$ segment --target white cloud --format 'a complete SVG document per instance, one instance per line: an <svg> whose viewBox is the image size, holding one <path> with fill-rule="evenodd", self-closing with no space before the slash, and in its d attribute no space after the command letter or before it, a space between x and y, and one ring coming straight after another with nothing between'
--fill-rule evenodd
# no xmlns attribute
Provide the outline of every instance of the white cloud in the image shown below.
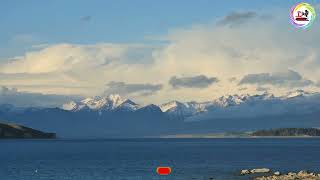
<svg viewBox="0 0 320 180"><path fill-rule="evenodd" d="M30 52L25 54L25 56L17 60L10 62L4 65L0 68L0 72L9 74L12 73L23 73L34 74L43 73L62 72L75 71L81 70L92 69L98 66L105 66L111 63L115 63L121 56L128 47L119 45L108 44L88 45L80 45L62 44L47 47L39 51Z"/></svg>
<svg viewBox="0 0 320 180"><path fill-rule="evenodd" d="M140 76L132 76L133 73L137 75L145 73L143 70L149 63L143 63L147 58L152 56L152 51L153 47L141 44L102 44L86 45L62 44L49 46L39 50L28 52L23 57L17 57L13 60L5 62L0 65L0 84L25 90L35 92L66 94L72 94L95 95L103 92L105 81L114 81L141 80Z"/></svg>
<svg viewBox="0 0 320 180"><path fill-rule="evenodd" d="M33 93L20 91L14 88L9 88L4 86L0 86L0 104L9 104L13 105L17 107L31 107L29 106L36 107L40 106L51 107L60 107L61 105L62 104L67 102L71 100L78 100L81 98L78 96L69 96L50 94Z"/></svg>
<svg viewBox="0 0 320 180"><path fill-rule="evenodd" d="M142 44L123 44L107 43L87 45L67 44L50 45L31 52L27 52L24 56L0 65L0 84L33 92L67 94L97 95L105 91L105 82L122 82L126 84L163 84L162 89L148 97L137 97L137 99L146 102L161 102L171 99L184 100L205 100L228 93L238 93L239 89L248 93L257 91L257 85L250 84L243 87L238 85L240 79L247 74L269 73L284 72L291 69L297 72L306 79L316 82L320 80L320 43L319 24L315 23L308 30L297 30L288 21L287 12L275 10L276 16L270 20L264 21L263 16L255 12L250 14L257 18L250 18L248 22L239 26L220 26L215 22L207 24L195 25L189 28L170 30L164 39L168 42L161 46ZM207 88L197 89L197 92L189 88L173 89L168 84L170 78L178 74L184 77L192 77L199 74L209 77L217 77L219 82ZM263 87L277 93L282 93L288 90L288 87L277 88L270 85ZM317 87L304 87L311 89Z"/></svg>

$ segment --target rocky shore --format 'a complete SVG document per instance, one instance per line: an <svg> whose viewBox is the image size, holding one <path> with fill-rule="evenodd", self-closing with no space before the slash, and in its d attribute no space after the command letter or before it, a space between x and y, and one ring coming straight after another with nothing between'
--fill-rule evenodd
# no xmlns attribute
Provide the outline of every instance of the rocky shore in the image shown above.
<svg viewBox="0 0 320 180"><path fill-rule="evenodd" d="M312 172L310 173L306 171L301 171L297 173L291 172L288 173L283 175L275 175L259 177L258 177L253 180L320 180L320 174L317 174Z"/></svg>
<svg viewBox="0 0 320 180"><path fill-rule="evenodd" d="M240 174L243 175L252 175L256 176L252 179L255 180L320 180L320 174L314 173L315 172L310 172L303 170L302 170L298 172L292 172L286 173L284 174L279 171L271 171L270 169L266 168L261 168L257 169L253 169L249 170L247 169L241 170ZM264 176L259 176L259 174L262 175Z"/></svg>

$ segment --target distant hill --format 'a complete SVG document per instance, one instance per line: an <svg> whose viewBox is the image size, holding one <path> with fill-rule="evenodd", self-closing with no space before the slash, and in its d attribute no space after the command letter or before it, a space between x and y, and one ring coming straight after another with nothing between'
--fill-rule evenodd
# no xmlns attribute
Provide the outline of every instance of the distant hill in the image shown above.
<svg viewBox="0 0 320 180"><path fill-rule="evenodd" d="M19 125L13 124L0 123L0 139L16 138L31 139L51 139L56 137L55 133L47 133Z"/></svg>
<svg viewBox="0 0 320 180"><path fill-rule="evenodd" d="M320 136L320 129L312 128L279 128L279 129L261 130L256 131L251 134L253 136Z"/></svg>

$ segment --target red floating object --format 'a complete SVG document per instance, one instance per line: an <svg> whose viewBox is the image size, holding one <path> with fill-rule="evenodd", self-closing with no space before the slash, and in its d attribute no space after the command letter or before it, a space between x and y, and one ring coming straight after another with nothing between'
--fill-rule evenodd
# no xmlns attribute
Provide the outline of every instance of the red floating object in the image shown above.
<svg viewBox="0 0 320 180"><path fill-rule="evenodd" d="M171 168L169 167L158 167L157 169L157 173L160 175L169 175L171 172Z"/></svg>

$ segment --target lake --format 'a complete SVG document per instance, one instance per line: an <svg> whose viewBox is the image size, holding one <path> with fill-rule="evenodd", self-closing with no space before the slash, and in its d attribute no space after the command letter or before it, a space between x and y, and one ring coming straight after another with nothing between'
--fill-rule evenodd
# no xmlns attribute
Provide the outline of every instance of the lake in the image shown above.
<svg viewBox="0 0 320 180"><path fill-rule="evenodd" d="M60 139L52 140L0 140L0 180L161 180L172 179L176 180L199 179L199 180L212 178L216 180L241 180L248 179L248 177L238 176L240 169L265 167L284 172L305 169L317 172L320 170L320 138L218 138L216 139L119 139L85 140ZM172 169L172 174L168 176L160 176L155 173L158 166L170 166Z"/></svg>

